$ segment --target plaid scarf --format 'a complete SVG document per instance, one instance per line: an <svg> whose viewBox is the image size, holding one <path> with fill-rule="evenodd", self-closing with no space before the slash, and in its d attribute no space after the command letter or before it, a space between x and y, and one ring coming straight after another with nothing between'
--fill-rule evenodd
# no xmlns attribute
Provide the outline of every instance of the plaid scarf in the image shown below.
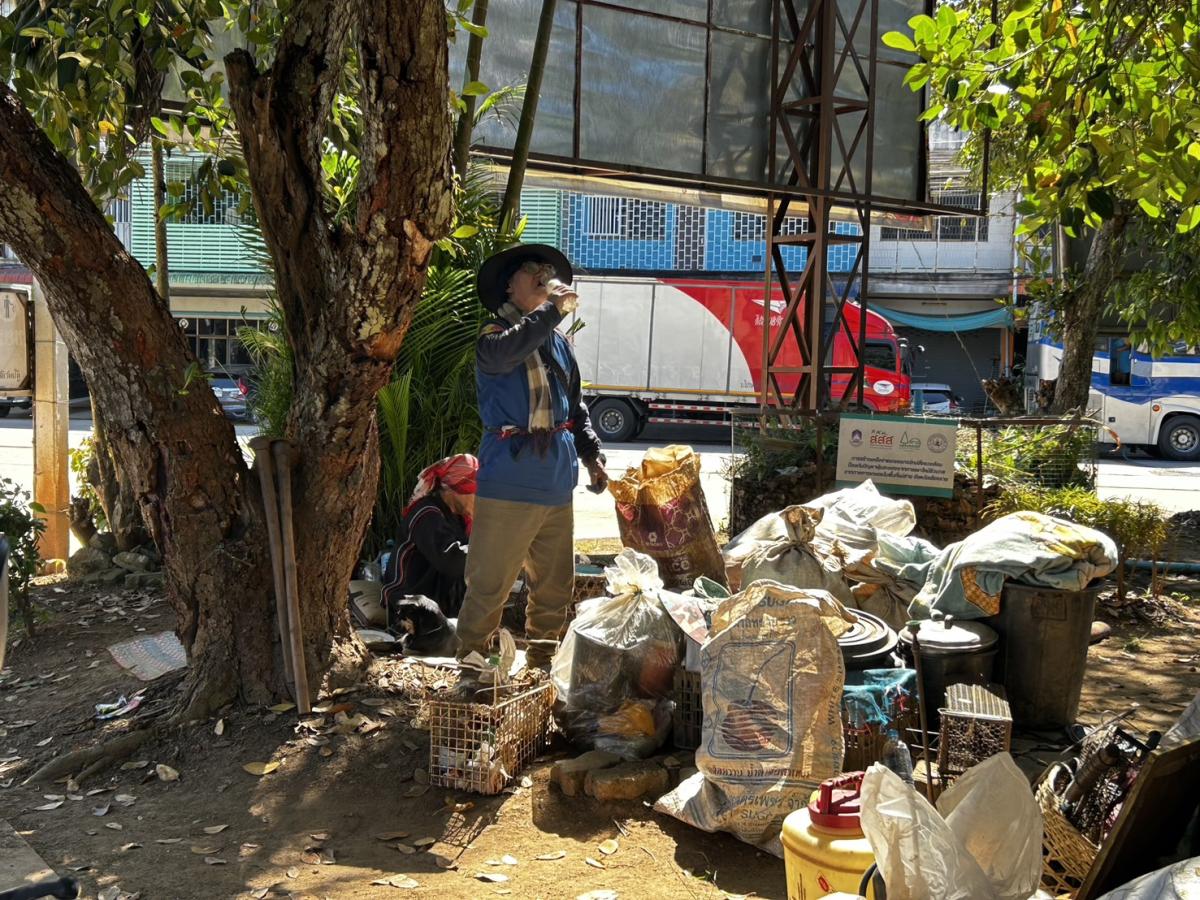
<svg viewBox="0 0 1200 900"><path fill-rule="evenodd" d="M526 357L525 364L529 390L529 417L525 430L515 426L506 426L502 431L503 437L530 436L538 453L544 456L550 445L552 436L561 428L555 426L549 373L540 349ZM524 316L511 302L505 302L497 312L498 316L511 325L518 325ZM505 329L497 323L485 327L484 333L499 333ZM519 447L514 446L514 454Z"/></svg>

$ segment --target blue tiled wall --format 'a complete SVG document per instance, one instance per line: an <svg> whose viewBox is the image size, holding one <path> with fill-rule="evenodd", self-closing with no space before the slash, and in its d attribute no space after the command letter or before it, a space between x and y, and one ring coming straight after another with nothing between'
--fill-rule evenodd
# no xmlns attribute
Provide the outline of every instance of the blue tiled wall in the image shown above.
<svg viewBox="0 0 1200 900"><path fill-rule="evenodd" d="M663 240L633 240L617 238L594 238L589 235L588 206L584 195L568 194L566 201L568 211L564 223L564 242L569 248L569 256L575 264L585 269L623 269L643 271L668 270L673 269L676 208L672 203L666 206Z"/></svg>

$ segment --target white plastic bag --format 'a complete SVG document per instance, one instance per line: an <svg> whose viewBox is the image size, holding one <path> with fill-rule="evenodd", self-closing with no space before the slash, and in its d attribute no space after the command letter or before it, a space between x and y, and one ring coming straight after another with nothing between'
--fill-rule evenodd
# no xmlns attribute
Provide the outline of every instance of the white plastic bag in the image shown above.
<svg viewBox="0 0 1200 900"><path fill-rule="evenodd" d="M900 778L879 764L869 767L862 786L862 826L887 886L889 900L1025 900L1037 892L1041 869L1042 816L1027 781L1009 754L1000 754L967 771L940 797L937 809Z"/></svg>
<svg viewBox="0 0 1200 900"><path fill-rule="evenodd" d="M681 657L682 633L660 601L663 585L656 562L650 557L626 548L605 571L610 595L583 602L553 660L550 673L560 702L555 709L559 723L570 739L581 746L607 750L627 759L646 757L661 745L668 730L673 675Z"/></svg>

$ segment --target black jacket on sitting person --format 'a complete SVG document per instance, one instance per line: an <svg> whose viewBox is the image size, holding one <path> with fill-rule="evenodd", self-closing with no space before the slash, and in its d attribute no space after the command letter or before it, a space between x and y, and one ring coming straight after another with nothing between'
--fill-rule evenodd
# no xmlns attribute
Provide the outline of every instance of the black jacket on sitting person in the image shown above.
<svg viewBox="0 0 1200 900"><path fill-rule="evenodd" d="M417 501L403 518L395 546L384 574L383 601L385 608L394 600L404 596L423 595L434 600L447 617L457 617L465 595L465 569L468 538L467 520L451 512L438 494L431 494Z"/></svg>

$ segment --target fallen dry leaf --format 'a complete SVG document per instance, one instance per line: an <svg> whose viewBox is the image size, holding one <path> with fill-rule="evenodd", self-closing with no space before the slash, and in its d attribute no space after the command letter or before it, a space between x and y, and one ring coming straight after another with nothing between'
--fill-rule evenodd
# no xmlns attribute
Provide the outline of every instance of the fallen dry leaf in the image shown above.
<svg viewBox="0 0 1200 900"><path fill-rule="evenodd" d="M433 858L435 865L444 869L451 869L455 868L457 864L455 860L444 856L434 854Z"/></svg>
<svg viewBox="0 0 1200 900"><path fill-rule="evenodd" d="M66 789L69 794L79 792L80 788L73 776L68 776L66 783Z"/></svg>
<svg viewBox="0 0 1200 900"><path fill-rule="evenodd" d="M584 860L587 864L596 868L602 869L606 868L603 863L591 857L588 857Z"/></svg>
<svg viewBox="0 0 1200 900"><path fill-rule="evenodd" d="M113 797L115 802L127 807L133 804L137 799L135 796L127 794L118 794Z"/></svg>
<svg viewBox="0 0 1200 900"><path fill-rule="evenodd" d="M208 856L204 858L205 865L225 865L227 864L226 860L220 858Z"/></svg>
<svg viewBox="0 0 1200 900"><path fill-rule="evenodd" d="M294 879L299 876L299 868L292 867L286 870L286 874L288 878Z"/></svg>
<svg viewBox="0 0 1200 900"><path fill-rule="evenodd" d="M219 833L228 828L228 824L221 824L203 828L204 833L210 835L214 835Z"/></svg>
<svg viewBox="0 0 1200 900"><path fill-rule="evenodd" d="M50 744L53 740L53 735L41 741L37 742L36 746L40 747L44 747Z"/></svg>
<svg viewBox="0 0 1200 900"><path fill-rule="evenodd" d="M109 822L105 823L104 827L109 829L118 831L123 829L123 827L120 823L116 822Z"/></svg>
<svg viewBox="0 0 1200 900"><path fill-rule="evenodd" d="M214 727L214 734L218 736L223 735L225 728L225 721L223 718L218 720Z"/></svg>
<svg viewBox="0 0 1200 900"><path fill-rule="evenodd" d="M416 784L423 785L429 784L429 776L426 770L418 768L413 771L413 779Z"/></svg>
<svg viewBox="0 0 1200 900"><path fill-rule="evenodd" d="M311 833L310 838L315 841L322 842L329 840L330 836L329 832L319 832L315 833Z"/></svg>
<svg viewBox="0 0 1200 900"><path fill-rule="evenodd" d="M477 880L494 883L502 883L509 881L509 876L500 873L476 872L473 877Z"/></svg>
<svg viewBox="0 0 1200 900"><path fill-rule="evenodd" d="M427 848L437 843L437 839L432 837L423 837L412 842L414 847L421 849Z"/></svg>
<svg viewBox="0 0 1200 900"><path fill-rule="evenodd" d="M193 845L190 849L193 854L204 856L209 856L218 853L222 848L219 846L212 847L214 846Z"/></svg>
<svg viewBox="0 0 1200 900"><path fill-rule="evenodd" d="M420 784L411 786L403 793L406 798L418 798L427 793L429 789L429 785L418 785Z"/></svg>
<svg viewBox="0 0 1200 900"><path fill-rule="evenodd" d="M619 895L616 891L604 889L590 891L577 896L575 900L618 900Z"/></svg>
<svg viewBox="0 0 1200 900"><path fill-rule="evenodd" d="M118 900L121 894L121 889L117 884L103 889L97 894L97 900Z"/></svg>
<svg viewBox="0 0 1200 900"><path fill-rule="evenodd" d="M266 888L260 888L250 892L250 897L254 900L264 900L270 892L270 887Z"/></svg>
<svg viewBox="0 0 1200 900"><path fill-rule="evenodd" d="M254 843L242 843L239 848L239 858L243 859L253 855L261 848L261 845Z"/></svg>
<svg viewBox="0 0 1200 900"><path fill-rule="evenodd" d="M401 839L409 836L409 832L405 831L391 831L374 834L375 839L386 842L389 841Z"/></svg>
<svg viewBox="0 0 1200 900"><path fill-rule="evenodd" d="M160 781L167 782L173 782L179 780L179 772L172 767L162 764L158 764L155 768L156 773Z"/></svg>
<svg viewBox="0 0 1200 900"><path fill-rule="evenodd" d="M119 848L120 852L127 852L134 849L140 849L143 845L140 843L135 842L131 842L123 845Z"/></svg>
<svg viewBox="0 0 1200 900"><path fill-rule="evenodd" d="M400 875L387 878L381 878L370 883L374 885L388 886L405 889L414 889L420 886L419 882L406 875Z"/></svg>
<svg viewBox="0 0 1200 900"><path fill-rule="evenodd" d="M295 708L295 703L289 702L283 702L269 707L270 711L278 714L283 713Z"/></svg>
<svg viewBox="0 0 1200 900"><path fill-rule="evenodd" d="M520 782L520 786L524 788L531 788L533 785L533 779L529 776L523 776Z"/></svg>
<svg viewBox="0 0 1200 900"><path fill-rule="evenodd" d="M64 795L56 794L44 794L43 799L50 801L57 801L66 799Z"/></svg>
<svg viewBox="0 0 1200 900"><path fill-rule="evenodd" d="M486 861L485 865L498 866L504 865L509 866L514 866L518 864L518 860L511 855L506 854L499 859L490 859Z"/></svg>
<svg viewBox="0 0 1200 900"><path fill-rule="evenodd" d="M404 843L396 843L395 849L407 855L415 854L416 850L415 847Z"/></svg>
<svg viewBox="0 0 1200 900"><path fill-rule="evenodd" d="M328 848L314 846L306 848L301 855L301 859L306 863L312 865L331 865L335 863L334 852Z"/></svg>
<svg viewBox="0 0 1200 900"><path fill-rule="evenodd" d="M121 765L120 769L127 771L141 769L146 767L150 764L148 760L135 761L127 762Z"/></svg>
<svg viewBox="0 0 1200 900"><path fill-rule="evenodd" d="M538 855L535 859L545 861L557 860L566 857L566 852L562 850L558 850Z"/></svg>
<svg viewBox="0 0 1200 900"><path fill-rule="evenodd" d="M277 770L280 766L279 761L273 761L269 762L251 762L243 765L243 770L250 774L258 776L263 776Z"/></svg>
<svg viewBox="0 0 1200 900"><path fill-rule="evenodd" d="M96 807L93 810L93 815L97 817L101 817L106 816L110 809L110 805L106 804L105 805Z"/></svg>
<svg viewBox="0 0 1200 900"><path fill-rule="evenodd" d="M85 796L95 796L104 793L110 792L114 789L109 787L102 788L97 788L91 789L86 792Z"/></svg>
<svg viewBox="0 0 1200 900"><path fill-rule="evenodd" d="M619 848L619 842L615 839L608 839L600 844L598 848L599 852L604 855L613 855Z"/></svg>
<svg viewBox="0 0 1200 900"><path fill-rule="evenodd" d="M183 839L181 838L164 838L162 839L156 839L155 843L167 845L181 843Z"/></svg>
<svg viewBox="0 0 1200 900"><path fill-rule="evenodd" d="M389 701L383 698L366 698L361 701L363 705L371 707L381 707L387 704Z"/></svg>
<svg viewBox="0 0 1200 900"><path fill-rule="evenodd" d="M321 757L328 758L332 756L334 752L333 748L328 746L322 746L319 750L319 754Z"/></svg>
<svg viewBox="0 0 1200 900"><path fill-rule="evenodd" d="M56 809L62 806L66 800L64 799L41 805L34 807L34 811L48 811Z"/></svg>

